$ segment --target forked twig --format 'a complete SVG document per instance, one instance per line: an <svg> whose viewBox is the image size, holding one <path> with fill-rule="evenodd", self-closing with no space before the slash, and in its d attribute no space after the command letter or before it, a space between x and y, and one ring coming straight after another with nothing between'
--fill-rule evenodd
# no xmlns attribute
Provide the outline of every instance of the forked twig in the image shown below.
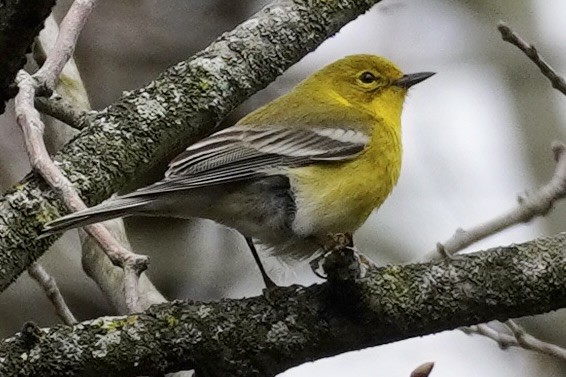
<svg viewBox="0 0 566 377"><path fill-rule="evenodd" d="M506 349L510 347L517 347L538 352L544 354L556 357L566 361L566 349L563 348L551 343L545 342L525 332L523 328L519 326L512 320L508 320L505 324L507 328L511 331L511 334L505 333L497 330L486 324L475 325L460 329L468 334L478 334L489 338L495 341L502 349Z"/></svg>
<svg viewBox="0 0 566 377"><path fill-rule="evenodd" d="M29 158L33 169L39 172L53 189L58 193L67 207L74 212L87 208L73 187L70 181L64 176L51 159L46 149L43 138L44 132L44 125L38 112L34 107L35 95L38 90L52 91L63 68L72 55L79 34L97 0L75 0L61 24L60 31L54 46L47 56L45 63L35 75L31 76L24 71L19 71L17 79L19 92L15 99L16 118L23 132ZM95 224L85 228L88 233L93 236L105 251L114 264L121 266L124 270L124 290L126 298L126 304L130 312L139 311L139 303L138 284L140 275L148 266L148 257L132 253L115 240L107 229L102 224Z"/></svg>

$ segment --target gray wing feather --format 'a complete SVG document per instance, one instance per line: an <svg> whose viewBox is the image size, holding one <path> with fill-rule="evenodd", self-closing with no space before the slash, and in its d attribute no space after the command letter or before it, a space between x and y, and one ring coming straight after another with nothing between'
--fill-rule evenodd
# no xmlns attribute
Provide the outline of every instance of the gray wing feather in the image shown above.
<svg viewBox="0 0 566 377"><path fill-rule="evenodd" d="M44 236L68 229L139 212L160 194L213 185L281 174L290 167L305 166L318 161L339 161L351 159L362 153L370 137L362 132L346 128L321 127L309 130L302 130L279 127L257 128L238 125L212 135L188 148L175 159L171 163L164 179L154 184L80 212L65 216L46 225Z"/></svg>
<svg viewBox="0 0 566 377"><path fill-rule="evenodd" d="M337 128L323 127L307 130L280 127L258 128L242 125L238 125L214 134L188 148L171 162L163 180L157 183L124 196L129 197L183 190L229 182L240 181L263 176L279 174L289 167L305 166L317 161L339 161L354 158L363 151L369 139L368 135L360 131L347 128Z"/></svg>
<svg viewBox="0 0 566 377"><path fill-rule="evenodd" d="M142 207L152 201L148 198L138 197L132 198L118 198L108 201L97 206L93 207L61 217L46 224L42 231L41 238L69 229L83 226L123 216L127 216L130 212L136 208Z"/></svg>

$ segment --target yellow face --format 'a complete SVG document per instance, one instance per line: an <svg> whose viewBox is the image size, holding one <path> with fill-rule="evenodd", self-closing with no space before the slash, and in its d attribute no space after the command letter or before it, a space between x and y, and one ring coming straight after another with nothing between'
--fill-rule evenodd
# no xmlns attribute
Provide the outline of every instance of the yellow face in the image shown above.
<svg viewBox="0 0 566 377"><path fill-rule="evenodd" d="M402 102L408 89L395 85L396 82L404 76L401 70L388 60L377 56L369 55L353 55L340 60L324 68L317 75L321 74L327 78L329 84L338 93L349 101L359 105L368 104L372 102L381 96L392 97Z"/></svg>
<svg viewBox="0 0 566 377"><path fill-rule="evenodd" d="M390 118L399 117L406 94L407 88L395 84L404 77L400 69L386 59L372 55L352 55L339 60L325 67L306 80L304 84L312 89L316 88L328 96L339 100L345 104L380 118Z"/></svg>
<svg viewBox="0 0 566 377"><path fill-rule="evenodd" d="M365 125L370 127L367 116L397 124L400 120L400 115L407 90L411 86L429 77L432 73L423 73L411 75L405 75L391 62L381 57L370 55L352 55L339 60L325 67L308 77L291 91L274 102L277 106L265 106L250 114L240 121L246 124L258 124L267 119L279 118L286 119L288 123L321 125L321 119L332 120L336 125L341 122L356 123L361 127ZM294 122L288 122L292 118Z"/></svg>

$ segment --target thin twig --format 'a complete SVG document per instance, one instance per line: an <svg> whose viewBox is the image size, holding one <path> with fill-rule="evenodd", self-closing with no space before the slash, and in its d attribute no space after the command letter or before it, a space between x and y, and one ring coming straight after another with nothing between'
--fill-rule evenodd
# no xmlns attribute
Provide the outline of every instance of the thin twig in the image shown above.
<svg viewBox="0 0 566 377"><path fill-rule="evenodd" d="M67 325L73 325L78 322L70 310L63 297L58 287L54 278L48 274L46 270L41 265L36 262L33 262L28 269L28 273L41 287L53 305L59 318Z"/></svg>
<svg viewBox="0 0 566 377"><path fill-rule="evenodd" d="M544 354L556 357L566 361L566 349L550 343L541 340L527 333L519 326L512 321L507 321L506 324L508 328L512 331L513 335L496 330L486 324L475 325L460 329L468 334L478 334L489 338L495 341L502 349L506 349L510 347L517 347L538 352Z"/></svg>
<svg viewBox="0 0 566 377"><path fill-rule="evenodd" d="M62 199L69 210L76 211L87 208L73 187L70 181L61 173L48 154L43 140L44 126L38 111L34 107L35 94L38 89L46 89L52 91L66 63L71 57L79 34L97 0L76 0L62 22L59 34L52 50L48 53L45 63L35 75L31 76L24 71L19 71L17 79L19 91L15 101L16 118L23 132L28 155L33 169L39 172L48 183ZM129 312L140 311L139 303L138 280L141 273L148 267L148 257L132 253L115 240L107 229L101 223L85 227L86 231L95 238L112 262L124 269L124 292Z"/></svg>
<svg viewBox="0 0 566 377"><path fill-rule="evenodd" d="M498 29L501 34L503 40L512 44L517 47L538 67L542 74L550 80L552 87L566 95L566 80L555 72L556 71L546 62L533 45L526 42L506 24L502 20L498 24Z"/></svg>
<svg viewBox="0 0 566 377"><path fill-rule="evenodd" d="M485 223L468 230L458 229L452 237L443 243L438 243L436 250L428 253L425 258L433 259L439 256L449 257L478 241L516 224L530 221L533 217L546 215L552 208L555 202L566 197L566 148L563 143L555 141L552 145L552 150L557 163L553 176L549 182L535 193L524 198L520 198L518 207ZM566 350L556 345L544 342L527 333L511 319L504 323L513 335L507 334L496 330L484 324L463 328L463 332L480 334L495 340L503 348L513 346L536 351L557 357L566 360ZM526 42L503 22L499 22L498 29L503 39L519 48L537 66L544 76L548 78L554 88L566 95L566 82L563 77L559 76L540 55L534 46Z"/></svg>
<svg viewBox="0 0 566 377"><path fill-rule="evenodd" d="M69 104L76 109L77 112L84 111L89 111L91 107L87 92L77 66L72 56L67 62L60 73L58 82L54 89L57 92L50 98L57 97L61 97ZM33 56L39 68L45 63L46 57L52 53L59 35L59 25L52 15L46 19L44 29L40 32L33 49ZM43 55L43 60L36 60L41 58Z"/></svg>
<svg viewBox="0 0 566 377"><path fill-rule="evenodd" d="M34 75L38 82L42 83L42 87L49 90L53 90L65 65L73 55L77 40L92 10L96 4L98 0L75 0L60 25L60 31L52 50L47 56L45 62L36 74Z"/></svg>
<svg viewBox="0 0 566 377"><path fill-rule="evenodd" d="M22 129L30 162L34 170L38 171L63 200L68 209L77 211L88 208L74 189L71 183L60 171L51 159L47 151L43 140L44 126L38 111L34 107L35 90L40 84L36 79L25 72L20 70L17 77L19 92L15 100L16 118ZM114 264L123 267L128 278L125 282L128 281L127 287L137 287L137 283L133 285L132 280L137 278L147 267L149 261L147 256L137 255L126 249L114 239L105 227L99 223L85 227L86 231L97 240ZM136 304L139 300L137 291L125 290L127 304ZM132 311L137 311L138 307L136 305L127 307Z"/></svg>
<svg viewBox="0 0 566 377"><path fill-rule="evenodd" d="M130 312L126 302L125 286L129 283L125 282L124 269L114 266L94 238L90 237L86 232L79 230L82 252L82 264L84 272L97 284L105 296L112 304L119 314L126 314ZM141 274L138 285L138 294L139 300L137 305L140 310L144 310L154 304L168 302L165 298L156 288L152 283L146 274ZM107 220L104 225L117 241L129 250L133 250L126 236L123 221L119 219Z"/></svg>
<svg viewBox="0 0 566 377"><path fill-rule="evenodd" d="M131 312L130 307L136 306L139 311L144 310L153 304L166 302L165 298L160 293L145 274L140 275L139 281L129 272L126 278L125 270L114 265L96 240L80 228L79 233L81 241L83 270L98 286L120 315ZM88 111L91 107L87 92L79 71L72 56L61 72L60 79L55 89L57 93L47 100L49 107L45 108L46 113L73 125L77 128L81 128L88 123ZM40 66L52 51L59 34L59 27L52 15L45 21L45 28L40 34L34 48L34 58L43 56ZM108 230L116 241L126 249L131 251L132 247L126 235L122 219L115 219L104 223L104 227ZM35 102L36 108L41 110L40 105L46 101L45 97L38 97ZM131 291L137 292L137 305L135 296L129 295ZM61 132L58 128L52 132Z"/></svg>
<svg viewBox="0 0 566 377"><path fill-rule="evenodd" d="M85 125L82 121L88 112L83 111L79 111L70 103L60 96L54 96L50 98L42 97L36 97L34 101L35 106L39 111L56 119L66 124L75 129L79 130L83 129Z"/></svg>
<svg viewBox="0 0 566 377"><path fill-rule="evenodd" d="M517 207L491 220L467 230L458 229L453 236L444 242L438 245L436 249L428 253L424 258L428 260L437 258L442 255L438 250L443 250L444 254L450 256L460 251L474 243L511 226L529 221L535 217L546 215L556 201L561 199L566 196L566 147L563 143L556 141L552 143L552 150L557 163L554 174L550 181L534 193L520 200Z"/></svg>

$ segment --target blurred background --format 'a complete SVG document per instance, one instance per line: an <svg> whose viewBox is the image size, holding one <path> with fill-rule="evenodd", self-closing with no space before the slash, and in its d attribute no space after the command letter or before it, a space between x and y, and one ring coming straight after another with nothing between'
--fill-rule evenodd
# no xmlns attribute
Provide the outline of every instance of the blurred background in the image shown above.
<svg viewBox="0 0 566 377"><path fill-rule="evenodd" d="M387 202L356 235L357 247L382 264L414 261L453 234L458 227L472 227L515 206L518 196L534 190L549 180L555 167L549 144L556 139L565 141L566 99L550 85L533 64L514 47L502 41L495 25L502 19L537 48L558 71L566 74L566 3L562 0L501 0L497 1L385 0L358 18L236 111L232 119L287 91L291 86L324 65L351 53L371 53L389 57L407 72L434 71L439 74L412 89L403 114L404 164L399 184ZM252 0L227 1L215 0L118 0L101 2L94 11L79 42L76 57L94 109L100 109L116 100L123 91L141 87L170 65L187 58L260 9L268 1ZM222 297L241 297L259 294L262 288L261 278L240 236L209 221L131 219L125 222L135 251L152 256L149 277L168 298L213 300ZM552 358L517 349L500 350L494 341L453 331L351 353L311 363L287 371L283 376L408 376L417 365L427 361L437 362L432 376L512 376L519 377L564 375L565 365ZM114 313L105 298L82 271L77 232L68 232L40 261L55 276L74 313L82 320ZM52 307L36 284L25 274L0 297L0 337L10 336L30 319L44 327L57 323ZM5 191L30 171L21 136L15 123L12 106L0 119L0 187ZM525 241L540 235L550 235L564 230L566 207L562 202L547 217L512 228L471 247L472 250ZM565 346L564 311L521 320L532 334ZM307 265L285 266L264 255L271 276L281 284L316 282ZM56 13L60 19L69 4L69 0L57 2Z"/></svg>

